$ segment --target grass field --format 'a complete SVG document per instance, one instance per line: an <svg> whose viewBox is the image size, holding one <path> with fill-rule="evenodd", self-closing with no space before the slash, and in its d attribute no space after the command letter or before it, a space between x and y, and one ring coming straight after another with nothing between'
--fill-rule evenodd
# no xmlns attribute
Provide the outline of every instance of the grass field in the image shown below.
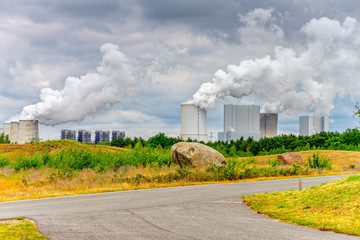
<svg viewBox="0 0 360 240"><path fill-rule="evenodd" d="M34 222L30 220L20 217L15 219L11 220L0 221L0 239L3 240L13 240L17 239L20 240L24 239L29 240L46 240L47 238L39 233Z"/></svg>
<svg viewBox="0 0 360 240"><path fill-rule="evenodd" d="M261 180L305 176L313 176L350 173L357 173L360 169L360 153L344 151L322 151L318 154L331 160L332 169L312 169L307 166L306 159L312 155L314 151L300 152L304 160L303 166L283 165L276 159L277 155L228 159L227 167L215 168L191 169L183 169L171 163L170 149L152 149L140 146L130 149L123 149L114 147L84 144L73 141L47 141L34 144L25 145L11 144L0 144L0 201L7 201L82 194L139 189L223 182L253 180Z"/></svg>
<svg viewBox="0 0 360 240"><path fill-rule="evenodd" d="M213 167L198 169L192 168L182 169L172 163L169 149L151 148L140 145L128 149L105 146L94 146L66 140L67 141L49 141L32 144L0 144L0 201L8 201L83 194L139 189L225 182L262 180L284 178L356 173L360 171L360 152L340 151L315 151L321 159L327 159L332 168L310 168L307 159L314 157L314 151L310 151L299 152L305 162L301 165L284 165L277 160L277 155L239 158L229 158L227 167ZM269 209L280 209L278 215L269 212L269 215L286 221L317 228L330 229L335 231L353 234L358 234L359 223L352 218L359 216L359 206L350 204L358 202L359 193L355 191L352 184L359 184L357 179L343 183L336 183L353 189L348 194L332 193L338 197L336 201L348 201L345 211L349 212L349 216L345 216L341 219L354 227L331 225L331 218L340 212L343 206L336 204L337 212L332 210L333 215L324 215L328 208L315 207L304 199L312 199L313 194L326 191L321 189L332 188L332 185L325 185L318 188L307 189L301 192L280 193L245 197L251 207L265 213L265 209L261 207L260 201L268 201L278 198L274 203L268 203ZM36 227L26 219L0 222L0 239L7 239L3 237L16 228L23 234L27 234L23 227L32 227L32 235L24 239L46 239L36 235ZM293 200L287 200L289 196L295 197L301 207L282 218L282 211L292 204ZM314 212L321 212L318 218L326 218L323 225L314 225L311 221ZM314 198L318 203L330 199L327 195L321 198ZM20 238L14 237L9 239L23 239L24 235ZM322 221L314 220L315 224ZM308 220L305 215L310 216Z"/></svg>
<svg viewBox="0 0 360 240"><path fill-rule="evenodd" d="M353 235L360 236L360 175L354 175L347 178L319 186L309 188L302 191L294 190L282 192L270 193L247 196L243 196L244 200L253 210L279 220L286 222L319 229L325 231L331 231Z"/></svg>

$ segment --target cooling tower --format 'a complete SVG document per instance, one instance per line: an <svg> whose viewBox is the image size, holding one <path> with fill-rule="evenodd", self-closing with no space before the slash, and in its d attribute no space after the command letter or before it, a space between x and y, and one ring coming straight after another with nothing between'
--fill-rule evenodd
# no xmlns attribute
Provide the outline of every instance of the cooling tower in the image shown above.
<svg viewBox="0 0 360 240"><path fill-rule="evenodd" d="M39 135L38 120L20 120L18 124L18 141L16 141L20 144L30 143L32 141L38 141L39 139Z"/></svg>
<svg viewBox="0 0 360 240"><path fill-rule="evenodd" d="M10 132L11 124L9 123L3 123L3 128L5 136L8 135L10 138Z"/></svg>
<svg viewBox="0 0 360 240"><path fill-rule="evenodd" d="M260 116L260 132L261 138L269 138L276 137L277 135L278 116L278 114L274 113L261 113Z"/></svg>
<svg viewBox="0 0 360 240"><path fill-rule="evenodd" d="M19 128L19 122L11 122L10 125L10 132L9 139L11 143L20 143L18 142Z"/></svg>
<svg viewBox="0 0 360 240"><path fill-rule="evenodd" d="M201 109L193 104L181 104L181 126L180 137L185 140L189 138L195 140L207 142L208 141L207 130L206 120L207 116L207 111L203 109Z"/></svg>

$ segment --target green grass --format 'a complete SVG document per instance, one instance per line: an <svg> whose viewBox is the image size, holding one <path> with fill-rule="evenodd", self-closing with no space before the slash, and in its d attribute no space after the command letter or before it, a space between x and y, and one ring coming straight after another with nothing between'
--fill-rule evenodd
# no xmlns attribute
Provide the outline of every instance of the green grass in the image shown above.
<svg viewBox="0 0 360 240"><path fill-rule="evenodd" d="M356 175L330 183L305 189L302 191L294 190L282 192L269 193L246 196L243 196L243 199L250 208L256 211L282 221L310 227L323 230L360 236L360 175Z"/></svg>
<svg viewBox="0 0 360 240"><path fill-rule="evenodd" d="M28 240L46 240L47 238L39 233L35 225L32 221L22 218L24 217L19 217L12 220L0 221L0 239L3 240L25 239Z"/></svg>

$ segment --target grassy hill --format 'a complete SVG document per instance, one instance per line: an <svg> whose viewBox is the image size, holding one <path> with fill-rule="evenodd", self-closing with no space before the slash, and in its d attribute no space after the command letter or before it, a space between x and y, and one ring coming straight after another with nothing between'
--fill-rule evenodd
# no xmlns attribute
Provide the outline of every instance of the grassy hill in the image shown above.
<svg viewBox="0 0 360 240"><path fill-rule="evenodd" d="M96 151L100 150L111 151L111 152L116 151L124 150L123 148L119 148L115 147L100 145L92 145L81 143L76 141L68 140L54 140L50 141L45 141L32 144L0 144L0 154L11 158L15 156L24 155L28 155L33 156L36 152L41 154L46 152L52 154L60 151L66 149L80 149Z"/></svg>
<svg viewBox="0 0 360 240"><path fill-rule="evenodd" d="M325 231L331 231L360 236L360 175L354 175L347 178L319 186L315 186L302 191L294 190L282 192L270 193L247 196L242 197L252 209L261 213L282 221L319 229Z"/></svg>

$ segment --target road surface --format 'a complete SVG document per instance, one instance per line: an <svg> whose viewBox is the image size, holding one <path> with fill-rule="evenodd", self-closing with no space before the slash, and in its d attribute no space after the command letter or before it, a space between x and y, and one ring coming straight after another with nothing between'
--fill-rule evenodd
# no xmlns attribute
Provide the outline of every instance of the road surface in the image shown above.
<svg viewBox="0 0 360 240"><path fill-rule="evenodd" d="M291 240L302 239L324 239L328 240L337 239L360 239L356 237L317 230L283 223L255 213L242 203L241 195L296 189L298 185L298 179L279 180L203 185L118 192L31 200L0 203L0 219L7 219L22 216L35 220L41 233L54 240L61 239L127 239L152 239L156 240L201 239L217 240L222 239L261 239L272 240L287 239ZM307 187L338 179L344 176L330 176L326 177L303 178L303 186Z"/></svg>

